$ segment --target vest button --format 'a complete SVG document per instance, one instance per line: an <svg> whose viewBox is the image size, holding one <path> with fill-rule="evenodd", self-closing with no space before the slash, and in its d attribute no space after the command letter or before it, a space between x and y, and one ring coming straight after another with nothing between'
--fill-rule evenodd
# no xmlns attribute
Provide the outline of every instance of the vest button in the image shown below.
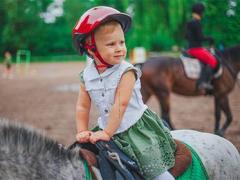
<svg viewBox="0 0 240 180"><path fill-rule="evenodd" d="M103 79L100 79L101 83Z"/></svg>
<svg viewBox="0 0 240 180"><path fill-rule="evenodd" d="M108 110L107 109L103 110L106 112L104 113L108 113Z"/></svg>
<svg viewBox="0 0 240 180"><path fill-rule="evenodd" d="M104 97L104 93L102 93L102 97Z"/></svg>

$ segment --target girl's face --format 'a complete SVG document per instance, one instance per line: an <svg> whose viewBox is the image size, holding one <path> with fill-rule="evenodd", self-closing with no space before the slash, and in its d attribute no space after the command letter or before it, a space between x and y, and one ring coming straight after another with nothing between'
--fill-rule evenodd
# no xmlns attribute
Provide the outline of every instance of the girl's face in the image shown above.
<svg viewBox="0 0 240 180"><path fill-rule="evenodd" d="M126 56L127 50L125 44L124 32L123 31L120 24L115 22L111 23L104 25L98 29L95 33L95 37L96 45L98 51L105 62L112 65L119 64Z"/></svg>

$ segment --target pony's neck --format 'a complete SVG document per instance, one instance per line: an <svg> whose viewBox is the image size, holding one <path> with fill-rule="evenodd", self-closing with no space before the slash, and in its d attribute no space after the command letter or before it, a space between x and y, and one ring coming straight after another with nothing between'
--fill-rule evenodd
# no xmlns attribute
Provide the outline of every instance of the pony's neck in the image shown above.
<svg viewBox="0 0 240 180"><path fill-rule="evenodd" d="M228 69L230 71L234 78L236 78L240 70L240 46L235 46L237 47L228 48L221 52L220 55L222 58L223 63Z"/></svg>
<svg viewBox="0 0 240 180"><path fill-rule="evenodd" d="M87 169L86 169L88 166L84 164L84 163L83 159L76 156L74 157L70 157L66 159L65 158L65 162L61 161L58 162L61 162L61 165L58 165L58 170L62 173L59 173L61 178L61 174L64 177L69 177L69 179L86 179L87 173L86 174ZM63 160L62 158L61 160Z"/></svg>

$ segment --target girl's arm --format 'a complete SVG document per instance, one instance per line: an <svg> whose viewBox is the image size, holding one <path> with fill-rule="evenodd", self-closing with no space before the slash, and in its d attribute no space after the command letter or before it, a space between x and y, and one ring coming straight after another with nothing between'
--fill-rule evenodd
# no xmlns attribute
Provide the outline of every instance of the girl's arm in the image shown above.
<svg viewBox="0 0 240 180"><path fill-rule="evenodd" d="M111 138L119 127L126 109L130 100L132 96L132 94L135 84L136 79L135 76L134 71L129 71L124 74L123 75L121 79L118 87L116 91L114 103L111 110L108 123L105 129L104 130Z"/></svg>
<svg viewBox="0 0 240 180"><path fill-rule="evenodd" d="M109 117L108 123L106 127L103 131L99 131L91 135L90 140L93 144L94 143L99 140L109 140L114 134L119 127L123 117L125 111L131 98L135 83L136 79L135 76L134 71L129 71L124 74L123 75L116 91L114 103L111 110Z"/></svg>
<svg viewBox="0 0 240 180"><path fill-rule="evenodd" d="M88 132L89 114L91 106L91 101L88 93L85 89L85 87L83 83L81 83L77 102L76 107L76 118L77 134L76 136L77 140L81 141L81 138L85 140L89 139L90 133L91 132Z"/></svg>

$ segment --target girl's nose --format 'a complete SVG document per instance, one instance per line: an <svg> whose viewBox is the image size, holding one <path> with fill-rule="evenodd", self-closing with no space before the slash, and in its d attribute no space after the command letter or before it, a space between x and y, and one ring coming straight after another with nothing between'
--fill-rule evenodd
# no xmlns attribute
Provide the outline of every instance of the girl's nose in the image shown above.
<svg viewBox="0 0 240 180"><path fill-rule="evenodd" d="M122 43L118 43L120 44L117 44L116 49L116 51L120 51L124 49L124 45Z"/></svg>

